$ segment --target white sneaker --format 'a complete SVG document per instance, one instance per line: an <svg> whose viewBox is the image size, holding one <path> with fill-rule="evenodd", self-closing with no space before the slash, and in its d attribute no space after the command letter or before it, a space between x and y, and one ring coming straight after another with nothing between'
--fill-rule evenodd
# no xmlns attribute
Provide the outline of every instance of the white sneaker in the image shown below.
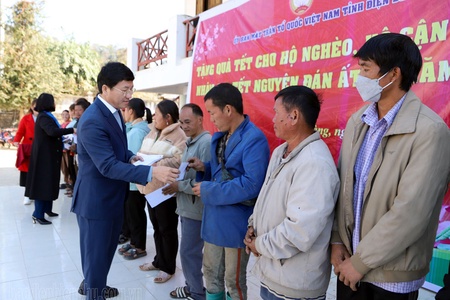
<svg viewBox="0 0 450 300"><path fill-rule="evenodd" d="M30 205L32 200L31 201L28 197L24 197L23 204L26 205Z"/></svg>

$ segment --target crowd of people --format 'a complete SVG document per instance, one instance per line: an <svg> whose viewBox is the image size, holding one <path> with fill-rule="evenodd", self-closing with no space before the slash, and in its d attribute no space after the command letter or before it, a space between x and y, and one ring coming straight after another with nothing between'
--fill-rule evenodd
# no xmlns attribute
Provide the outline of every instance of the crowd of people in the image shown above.
<svg viewBox="0 0 450 300"><path fill-rule="evenodd" d="M365 105L351 116L346 126L337 166L328 148L315 128L321 107L322 97L306 86L289 86L274 95L273 128L276 136L284 142L271 152L266 137L244 112L244 103L241 92L230 83L216 84L204 97L205 109L218 131L211 134L203 128L204 113L198 105L190 103L180 108L173 101L163 100L157 104L154 117L141 98L132 98L134 74L125 64L111 62L102 67L97 79L98 94L92 104L82 97L63 113L61 126L51 112L55 109L53 96L44 93L33 103L29 113L21 120L15 142L20 143L17 166L21 172L20 185L25 186L25 205L34 200L33 222L51 224L43 215L57 216L51 205L58 197L61 170L69 197L73 194L71 211L76 214L80 233L80 250L84 279L77 291L89 299L102 299L118 296L118 289L107 286L107 277L115 253L129 260L146 257L147 223L146 206L152 227L156 253L152 260L139 266L141 271L158 271L154 283L164 283L171 279L176 270L176 255L180 255L185 284L168 293L171 298L200 300L247 299L247 266L250 255L255 255L255 263L251 271L260 282L260 298L266 300L325 299L332 269L337 276L337 299L416 299L428 273L441 204L450 183L450 131L446 123L410 90L422 67L422 58L417 44L405 35L389 33L370 38L354 55L360 67L356 87ZM159 191L168 198L156 206L149 205L147 198ZM161 155L161 159L151 165L137 164L146 155ZM181 164L188 166L183 178L178 178ZM179 219L181 223L180 245L177 232Z"/></svg>

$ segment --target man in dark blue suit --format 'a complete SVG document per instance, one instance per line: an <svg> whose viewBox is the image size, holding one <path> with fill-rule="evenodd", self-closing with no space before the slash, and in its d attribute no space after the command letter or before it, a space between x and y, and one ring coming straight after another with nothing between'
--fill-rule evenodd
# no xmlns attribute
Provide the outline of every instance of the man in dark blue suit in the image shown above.
<svg viewBox="0 0 450 300"><path fill-rule="evenodd" d="M134 75L130 69L122 63L110 62L103 67L98 75L97 82L99 94L92 105L86 110L79 121L77 130L78 142L77 146L79 167L78 176L74 190L73 201L71 211L76 214L80 232L80 248L83 273L85 279L80 286L79 293L87 295L87 299L101 299L113 297L118 295L118 290L107 286L107 277L116 248L123 220L123 214L124 202L127 196L129 181L144 185L153 178L169 183L175 181L180 171L167 167L134 166L130 164L141 158L134 156L128 149L124 123L119 110L125 108L132 96Z"/></svg>

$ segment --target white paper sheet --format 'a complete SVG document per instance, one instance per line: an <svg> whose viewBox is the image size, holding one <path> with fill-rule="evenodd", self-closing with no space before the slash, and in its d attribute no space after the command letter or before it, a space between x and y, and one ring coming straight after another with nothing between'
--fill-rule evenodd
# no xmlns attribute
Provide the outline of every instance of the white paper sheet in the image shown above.
<svg viewBox="0 0 450 300"><path fill-rule="evenodd" d="M175 193L170 195L163 195L162 190L169 184L166 184L166 185L146 195L145 197L150 206L153 208L175 195ZM188 162L182 162L179 168L180 172L179 177L178 175L177 181L183 180L188 164Z"/></svg>
<svg viewBox="0 0 450 300"><path fill-rule="evenodd" d="M136 166L141 165L151 165L160 160L163 158L163 155L148 155L138 152L137 155L142 157L145 160L143 161L137 161L134 163L132 163Z"/></svg>

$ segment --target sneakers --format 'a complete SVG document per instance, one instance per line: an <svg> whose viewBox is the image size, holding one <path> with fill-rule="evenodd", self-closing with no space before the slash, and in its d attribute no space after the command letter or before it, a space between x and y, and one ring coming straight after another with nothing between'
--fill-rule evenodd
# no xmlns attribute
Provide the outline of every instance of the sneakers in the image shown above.
<svg viewBox="0 0 450 300"><path fill-rule="evenodd" d="M27 197L24 197L23 204L26 205L30 205L31 204L33 200L31 200Z"/></svg>

